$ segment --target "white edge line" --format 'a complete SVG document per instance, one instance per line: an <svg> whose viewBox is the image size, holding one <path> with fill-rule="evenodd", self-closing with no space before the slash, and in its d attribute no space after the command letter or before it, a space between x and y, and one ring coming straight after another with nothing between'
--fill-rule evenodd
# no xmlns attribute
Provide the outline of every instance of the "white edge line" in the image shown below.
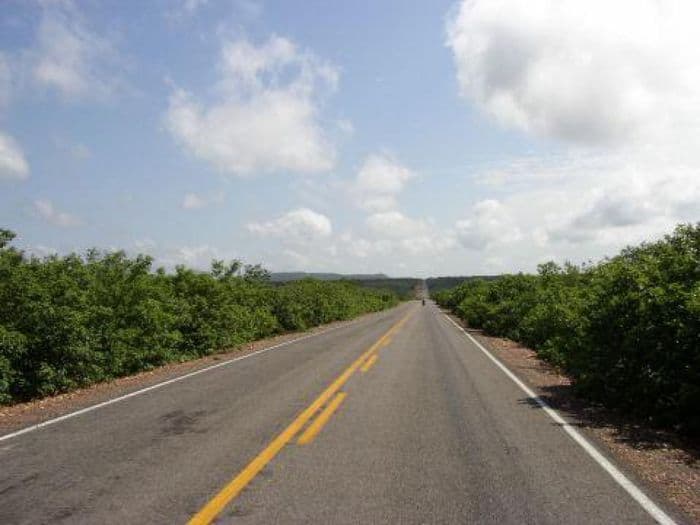
<svg viewBox="0 0 700 525"><path fill-rule="evenodd" d="M448 315L444 314L449 321L469 338L469 340L473 343L524 392L531 398L578 444L584 449L586 453L602 467L641 507L659 523L663 525L676 525L675 521L658 506L637 486L605 457L580 433L560 416L558 412L527 386L499 360L494 356L471 335Z"/></svg>
<svg viewBox="0 0 700 525"><path fill-rule="evenodd" d="M233 363L247 358L262 354L268 351L292 344L307 339L329 333L335 330L356 324L360 320L354 320L348 323L279 343L275 345L241 356L237 357L155 384L106 401L95 404L79 410L26 427L14 432L6 434L0 436L0 442L8 440L22 435L66 420L98 409L160 388L186 379Z"/></svg>

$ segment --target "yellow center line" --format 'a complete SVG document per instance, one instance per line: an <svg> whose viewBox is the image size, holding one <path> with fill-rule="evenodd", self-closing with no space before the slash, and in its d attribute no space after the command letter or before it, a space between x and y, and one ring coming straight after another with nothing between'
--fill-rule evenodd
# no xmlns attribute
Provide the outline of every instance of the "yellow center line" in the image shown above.
<svg viewBox="0 0 700 525"><path fill-rule="evenodd" d="M383 345L408 319L413 312L411 311L395 324L367 350L359 357L339 376L284 430L235 477L198 512L189 520L188 525L209 525L229 502L237 496L252 480L304 426L325 403L337 393L364 361Z"/></svg>
<svg viewBox="0 0 700 525"><path fill-rule="evenodd" d="M302 434L298 440L298 444L303 445L310 443L312 441L325 425L333 414L338 408L347 395L345 392L338 392L334 398L330 401L326 407L318 416L307 428Z"/></svg>
<svg viewBox="0 0 700 525"><path fill-rule="evenodd" d="M367 359L361 368L362 373L366 372L374 365L378 358L378 354L375 353Z"/></svg>

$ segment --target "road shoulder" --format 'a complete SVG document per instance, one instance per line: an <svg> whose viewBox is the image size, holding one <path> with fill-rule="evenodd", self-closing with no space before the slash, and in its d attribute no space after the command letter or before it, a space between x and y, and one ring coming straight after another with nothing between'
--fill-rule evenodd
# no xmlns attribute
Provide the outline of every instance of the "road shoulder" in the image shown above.
<svg viewBox="0 0 700 525"><path fill-rule="evenodd" d="M510 340L486 335L479 330L469 329L469 333L474 337L515 374L537 392L549 405L578 422L580 430L608 455L655 493L668 501L679 510L693 523L700 523L700 451L697 446L667 432L651 429L636 421L631 421L599 406L594 406L575 396L571 381L568 377L537 357L534 351ZM450 314L452 320L464 326L462 321Z"/></svg>
<svg viewBox="0 0 700 525"><path fill-rule="evenodd" d="M304 332L291 332L248 343L201 358L168 364L146 371L93 385L66 393L6 406L0 406L0 437L34 425L125 396L146 388L152 387L210 367L267 349L291 343L302 338L307 338L359 322L370 317L381 315L394 309L365 314L350 320L338 321L315 327Z"/></svg>

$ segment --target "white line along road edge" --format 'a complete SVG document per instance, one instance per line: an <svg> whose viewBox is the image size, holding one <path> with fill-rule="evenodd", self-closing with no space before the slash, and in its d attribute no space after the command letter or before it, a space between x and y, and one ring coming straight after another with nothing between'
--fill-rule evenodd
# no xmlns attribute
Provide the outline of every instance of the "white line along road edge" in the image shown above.
<svg viewBox="0 0 700 525"><path fill-rule="evenodd" d="M160 388L215 369L226 366L238 361L258 355L262 354L268 351L292 344L310 338L326 334L335 330L356 324L360 320L353 320L348 323L279 343L275 345L241 356L234 358L167 380L103 402L54 418L23 428L17 431L0 436L0 442L8 440L19 436L104 407Z"/></svg>
<svg viewBox="0 0 700 525"><path fill-rule="evenodd" d="M675 521L660 508L639 488L604 456L580 433L560 416L558 412L548 405L541 397L537 395L461 326L456 323L452 318L445 314L446 318L456 327L467 336L469 340L473 343L525 393L537 403L575 442L581 446L590 457L594 460L649 514L659 523L663 525L676 525Z"/></svg>

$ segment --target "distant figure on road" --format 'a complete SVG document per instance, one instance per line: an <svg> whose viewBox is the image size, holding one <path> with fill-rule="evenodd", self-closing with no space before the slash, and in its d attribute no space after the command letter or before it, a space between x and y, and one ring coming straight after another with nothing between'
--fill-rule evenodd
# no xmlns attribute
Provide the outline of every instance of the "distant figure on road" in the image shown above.
<svg viewBox="0 0 700 525"><path fill-rule="evenodd" d="M422 299L422 305L425 306L425 299Z"/></svg>

